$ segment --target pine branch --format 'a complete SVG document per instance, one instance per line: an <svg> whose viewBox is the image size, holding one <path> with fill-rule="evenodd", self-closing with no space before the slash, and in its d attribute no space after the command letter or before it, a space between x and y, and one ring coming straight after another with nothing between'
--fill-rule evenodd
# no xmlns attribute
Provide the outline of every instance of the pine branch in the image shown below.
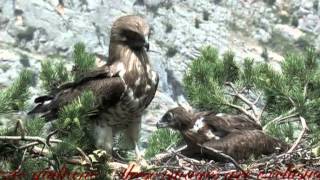
<svg viewBox="0 0 320 180"><path fill-rule="evenodd" d="M306 121L304 118L305 117L299 116L301 122L302 128L302 130L299 136L295 142L294 142L292 146L287 152L288 153L290 153L297 147L305 133L306 133L306 131L310 129L308 127Z"/></svg>
<svg viewBox="0 0 320 180"><path fill-rule="evenodd" d="M210 151L219 155L225 159L229 161L239 170L243 172L246 176L251 178L256 179L256 178L247 173L248 172L244 170L232 157L220 151L213 148L206 146L197 144L202 148L204 148Z"/></svg>
<svg viewBox="0 0 320 180"><path fill-rule="evenodd" d="M41 137L35 136L23 136L25 137L19 136L0 136L0 140L5 141L15 140L30 141L36 141L29 144L18 147L18 149L25 149L36 145L43 144L48 147L52 146L49 144L51 143L62 143L63 141L59 139L55 139L49 138L49 140ZM84 152L81 148L77 147L76 148L76 149L85 159L88 163L92 165L92 163L90 159ZM40 154L45 153L43 154L48 154L49 150L45 149L40 150ZM33 147L33 149L37 149L38 148ZM47 143L48 142L50 143Z"/></svg>
<svg viewBox="0 0 320 180"><path fill-rule="evenodd" d="M296 110L296 108L293 108L286 113L282 114L279 116L270 121L266 124L263 127L264 130L270 125L273 123L275 123L275 122L291 118L295 117L299 115L299 113L295 112Z"/></svg>
<svg viewBox="0 0 320 180"><path fill-rule="evenodd" d="M0 113L9 113L7 112L22 110L25 106L25 102L27 101L28 97L28 90L32 83L32 71L24 69L20 74L18 78L15 80L11 86L3 90L0 90Z"/></svg>
<svg viewBox="0 0 320 180"><path fill-rule="evenodd" d="M227 105L238 110L247 116L255 122L258 123L260 123L260 121L258 121L257 117L256 117L242 107L240 106L229 103L226 103L226 105Z"/></svg>
<svg viewBox="0 0 320 180"><path fill-rule="evenodd" d="M254 115L250 116L249 117L253 119L256 123L261 124L261 123L257 117L258 116L257 107L255 106L256 102L259 98L254 102L252 102L245 97L237 91L232 82L225 82L225 85L229 86L233 90L235 94L233 95L235 96L241 100L246 104L252 109ZM248 112L244 113L247 114L251 114ZM235 107L234 105L233 107ZM241 111L243 111L242 109Z"/></svg>

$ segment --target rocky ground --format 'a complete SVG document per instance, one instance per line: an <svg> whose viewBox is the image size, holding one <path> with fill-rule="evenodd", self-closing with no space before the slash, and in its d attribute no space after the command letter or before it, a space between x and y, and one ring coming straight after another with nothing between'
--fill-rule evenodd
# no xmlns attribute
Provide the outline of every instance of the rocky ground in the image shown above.
<svg viewBox="0 0 320 180"><path fill-rule="evenodd" d="M160 86L155 98L145 114L143 121L142 146L145 146L149 132L155 131L155 123L168 109L176 106L177 102L187 104L182 85L182 78L190 62L198 56L200 48L205 45L213 45L222 53L230 49L234 51L240 64L245 57L254 58L257 62L267 60L277 68L277 61L281 61L286 51L290 50L297 51L309 44L314 44L319 51L320 47L320 0L266 0L262 1L254 0L209 0L205 1L191 0L97 0L63 0L64 7L56 0L0 0L0 89L9 85L23 67L27 67L34 70L38 74L41 60L51 57L58 57L66 59L70 63L73 44L80 41L84 42L88 50L98 56L108 56L109 35L112 22L120 16L130 14L140 14L146 16L152 27L153 31L151 38L151 49L157 52L150 52L149 54L153 67L160 75ZM32 88L31 102L35 96L41 93L39 83Z"/></svg>

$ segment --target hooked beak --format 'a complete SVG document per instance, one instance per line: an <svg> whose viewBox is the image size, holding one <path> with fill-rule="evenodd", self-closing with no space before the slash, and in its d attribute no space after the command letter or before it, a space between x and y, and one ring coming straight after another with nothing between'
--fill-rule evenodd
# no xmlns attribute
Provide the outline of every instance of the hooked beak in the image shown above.
<svg viewBox="0 0 320 180"><path fill-rule="evenodd" d="M158 129L163 128L165 128L169 126L169 124L168 123L164 123L160 121L161 122L157 122L156 126Z"/></svg>

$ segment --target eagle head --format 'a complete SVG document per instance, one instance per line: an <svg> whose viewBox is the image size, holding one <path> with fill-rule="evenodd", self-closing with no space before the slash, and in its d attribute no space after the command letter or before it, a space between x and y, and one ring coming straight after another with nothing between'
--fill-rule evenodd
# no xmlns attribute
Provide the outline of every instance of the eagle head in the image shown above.
<svg viewBox="0 0 320 180"><path fill-rule="evenodd" d="M126 16L123 16L119 18L114 22L112 27L111 30L111 37L110 41L112 42L116 42L120 43L124 45L128 45L131 49L136 50L141 50L145 48L148 52L149 48L149 43L148 41L150 33L150 28L148 24L142 17L135 15L130 15Z"/></svg>
<svg viewBox="0 0 320 180"><path fill-rule="evenodd" d="M157 128L164 128L168 127L177 130L182 130L187 129L191 126L193 125L192 118L191 120L192 115L182 107L180 106L175 108L174 108L167 111L163 116L160 121L156 124Z"/></svg>

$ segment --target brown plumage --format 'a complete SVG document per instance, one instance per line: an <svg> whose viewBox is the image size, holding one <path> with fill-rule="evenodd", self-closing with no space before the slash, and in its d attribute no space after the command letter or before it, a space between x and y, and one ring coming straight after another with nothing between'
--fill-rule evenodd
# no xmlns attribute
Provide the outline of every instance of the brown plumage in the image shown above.
<svg viewBox="0 0 320 180"><path fill-rule="evenodd" d="M168 127L180 131L188 147L183 153L189 156L199 157L199 156L220 161L224 159L218 155L218 154L209 150L202 148L201 145L219 150L228 155L238 160L249 158L251 155L256 156L263 154L267 155L276 152L288 149L288 145L281 141L264 133L262 130L261 126L243 116L237 115L220 114L210 113L199 113L195 114L188 112L182 107L178 107L168 111L157 124L158 128Z"/></svg>
<svg viewBox="0 0 320 180"><path fill-rule="evenodd" d="M92 71L82 75L79 81L67 83L58 88L53 94L39 97L34 100L38 104L34 109L30 111L30 114L39 113L43 113L48 120L56 118L58 110L64 105L68 104L85 90L90 90L95 94L99 104L96 110L96 114L94 123L95 127L93 134L96 140L96 144L98 148L105 148L109 153L112 149L112 143L114 134L120 130L124 130L125 138L128 142L126 144L129 148L135 147L138 154L137 144L141 123L141 117L144 110L150 103L154 97L158 84L158 75L151 68L146 50L149 48L148 40L149 32L149 26L145 20L139 16L130 15L121 17L115 21L111 29L109 52L109 58L107 64Z"/></svg>

